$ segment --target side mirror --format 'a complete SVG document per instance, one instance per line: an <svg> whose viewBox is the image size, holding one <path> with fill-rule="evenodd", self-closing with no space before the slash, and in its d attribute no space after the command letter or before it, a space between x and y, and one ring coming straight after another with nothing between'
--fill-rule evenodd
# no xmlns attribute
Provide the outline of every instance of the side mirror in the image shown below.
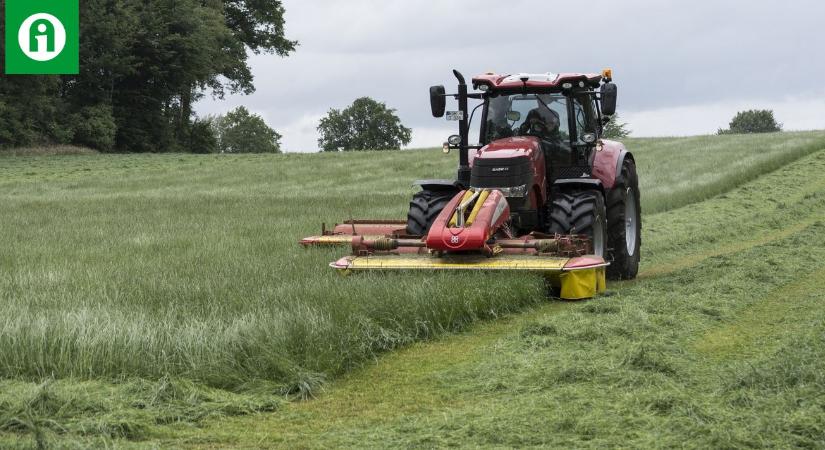
<svg viewBox="0 0 825 450"><path fill-rule="evenodd" d="M511 111L513 110L506 112L506 118L508 121L515 122L519 121L521 118L521 113L518 111Z"/></svg>
<svg viewBox="0 0 825 450"><path fill-rule="evenodd" d="M601 88L601 109L603 114L609 116L614 115L616 111L617 97L617 86L612 83L604 83Z"/></svg>
<svg viewBox="0 0 825 450"><path fill-rule="evenodd" d="M446 107L446 91L444 86L439 85L430 87L430 100L432 113L433 117L440 118L444 116Z"/></svg>

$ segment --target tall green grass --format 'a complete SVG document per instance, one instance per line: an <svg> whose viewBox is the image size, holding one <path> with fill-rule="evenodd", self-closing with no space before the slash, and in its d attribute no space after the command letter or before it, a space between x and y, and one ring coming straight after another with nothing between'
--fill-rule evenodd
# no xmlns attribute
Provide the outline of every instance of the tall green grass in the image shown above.
<svg viewBox="0 0 825 450"><path fill-rule="evenodd" d="M713 136L702 136L683 138L629 139L623 142L635 156L640 179L643 212L648 213L665 211L708 199L754 179L763 174L777 169L806 155L825 147L825 132L790 132L766 134Z"/></svg>
<svg viewBox="0 0 825 450"><path fill-rule="evenodd" d="M240 389L261 379L280 383L282 392L307 393L326 377L343 372L382 351L519 308L541 299L540 285L527 276L502 293L494 293L495 283L512 279L500 277L397 274L341 277L326 266L345 249L306 250L297 246L297 238L319 231L321 221L332 222L351 216L401 217L412 191L412 174L437 172L451 162L422 151L389 154L198 157L165 155L3 159L0 228L0 303L7 312L0 323L0 377L36 380L49 376L104 379L182 377L217 387Z"/></svg>
<svg viewBox="0 0 825 450"><path fill-rule="evenodd" d="M543 299L541 282L536 276L491 274L368 274L342 278L325 266L347 249L301 249L295 240L319 230L319 224L354 217L403 218L415 178L453 175L456 161L433 151L307 155L194 156L190 155L107 155L52 157L0 157L0 305L5 313L0 321L0 377L37 381L45 377L118 380L136 378L180 377L215 387L239 390L260 381L276 383L281 392L307 394L325 379L346 371L381 352L519 309ZM646 211L668 209L718 193L783 161L825 146L825 132L629 141L629 147L637 153Z"/></svg>

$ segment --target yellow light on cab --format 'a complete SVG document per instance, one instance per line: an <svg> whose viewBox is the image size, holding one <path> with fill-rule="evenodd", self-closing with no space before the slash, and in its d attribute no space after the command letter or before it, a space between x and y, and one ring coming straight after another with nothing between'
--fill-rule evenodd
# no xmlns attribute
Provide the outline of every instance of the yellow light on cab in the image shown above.
<svg viewBox="0 0 825 450"><path fill-rule="evenodd" d="M602 77L608 79L612 79L612 69L608 68L602 70Z"/></svg>

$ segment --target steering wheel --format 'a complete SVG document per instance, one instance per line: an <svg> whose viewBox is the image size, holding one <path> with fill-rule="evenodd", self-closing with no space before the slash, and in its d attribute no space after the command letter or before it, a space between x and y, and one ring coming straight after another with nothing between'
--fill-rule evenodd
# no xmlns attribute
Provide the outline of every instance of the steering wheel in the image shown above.
<svg viewBox="0 0 825 450"><path fill-rule="evenodd" d="M519 134L523 136L527 135L531 135L539 137L542 137L547 135L549 131L544 121L539 118L533 118L527 120L519 126Z"/></svg>

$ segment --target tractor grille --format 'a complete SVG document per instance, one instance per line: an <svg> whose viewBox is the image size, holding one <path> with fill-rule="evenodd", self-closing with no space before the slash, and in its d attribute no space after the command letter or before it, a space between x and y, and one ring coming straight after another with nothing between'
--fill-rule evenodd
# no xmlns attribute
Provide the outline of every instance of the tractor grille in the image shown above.
<svg viewBox="0 0 825 450"><path fill-rule="evenodd" d="M471 186L479 188L514 187L532 183L532 178L533 170L531 162L528 157L519 157L515 158L498 158L494 159L478 158L474 160L471 175Z"/></svg>
<svg viewBox="0 0 825 450"><path fill-rule="evenodd" d="M561 179L565 179L586 177L590 177L592 173L591 167L587 166L567 166L565 167L553 167L551 174L552 180Z"/></svg>

